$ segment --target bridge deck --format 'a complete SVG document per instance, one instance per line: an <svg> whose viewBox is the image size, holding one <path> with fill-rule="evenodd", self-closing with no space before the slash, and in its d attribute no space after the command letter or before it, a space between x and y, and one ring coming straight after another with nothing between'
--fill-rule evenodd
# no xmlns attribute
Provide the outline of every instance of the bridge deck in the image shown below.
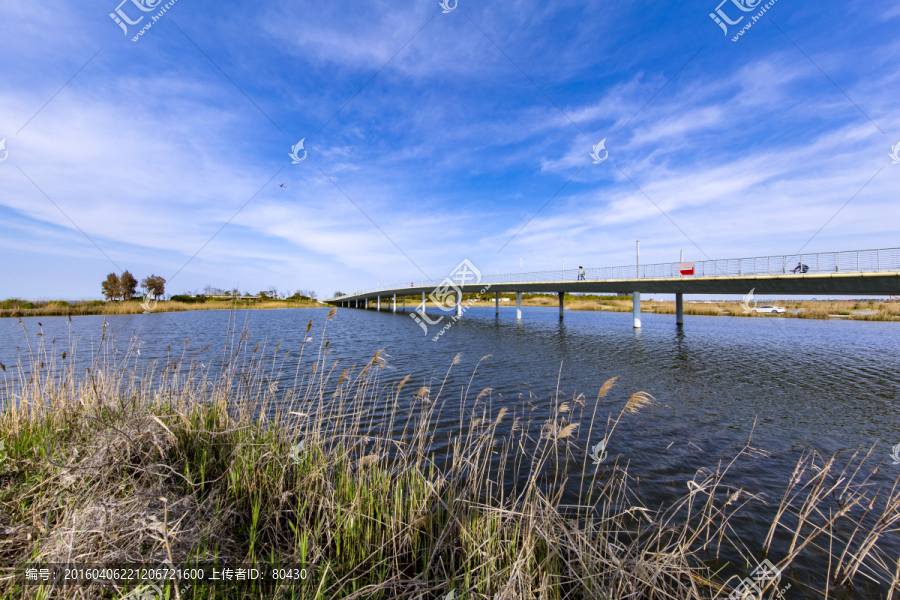
<svg viewBox="0 0 900 600"><path fill-rule="evenodd" d="M752 288L757 297L764 295L900 295L900 271L887 272L832 273L732 276L609 279L605 280L566 280L531 282L527 281L495 283L484 282L453 285L464 293L497 292L554 293L558 292L611 294L638 291L644 293L723 294L747 294ZM390 297L394 295L421 297L422 293L430 294L436 286L430 283L424 286L396 287L352 294L327 300L331 303Z"/></svg>

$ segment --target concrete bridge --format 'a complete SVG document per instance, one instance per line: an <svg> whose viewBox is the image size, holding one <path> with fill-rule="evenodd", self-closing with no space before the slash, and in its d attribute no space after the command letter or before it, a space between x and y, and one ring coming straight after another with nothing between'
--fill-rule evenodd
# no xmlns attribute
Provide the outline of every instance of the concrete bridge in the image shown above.
<svg viewBox="0 0 900 600"><path fill-rule="evenodd" d="M900 295L900 248L881 249L714 260L698 262L678 262L509 274L483 275L468 261L464 261L451 276L442 280L423 280L399 286L378 287L323 301L336 306L381 309L382 299L396 312L398 296L405 311L407 297L414 297L423 311L427 299L443 304L454 297L458 317L462 315L462 293L495 293L495 311L499 313L500 293L516 293L517 319L521 319L521 293L558 293L560 318L564 317L563 297L565 293L632 294L634 299L634 327L640 327L640 293L674 293L676 302L676 322L683 325L683 294L748 294L753 290L753 295L818 295L825 296Z"/></svg>

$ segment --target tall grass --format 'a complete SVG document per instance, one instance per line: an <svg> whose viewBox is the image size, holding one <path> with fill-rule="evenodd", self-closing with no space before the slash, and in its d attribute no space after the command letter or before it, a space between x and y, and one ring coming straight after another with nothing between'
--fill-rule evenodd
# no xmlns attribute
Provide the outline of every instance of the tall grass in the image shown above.
<svg viewBox="0 0 900 600"><path fill-rule="evenodd" d="M113 302L87 301L70 303L63 301L53 301L34 304L30 303L18 304L10 308L0 307L0 318L5 317L68 316L93 315L122 315L139 314L145 311L140 302L135 301ZM273 309L321 306L318 302L269 300L260 302L238 301L213 301L190 303L174 301L161 301L149 304L155 308L150 312L171 312L201 310L262 309Z"/></svg>
<svg viewBox="0 0 900 600"><path fill-rule="evenodd" d="M599 415L599 399L620 397L614 378L601 386L596 400L551 398L546 420L511 405L497 405L491 388L473 388L478 368L460 391L446 386L457 357L443 378L413 384L411 376L385 383L386 355L379 350L365 364L343 368L330 358L326 324L319 340L288 350L250 342L246 332L233 333L214 364L190 362L185 349L162 364L140 367L138 339L121 355L104 343L84 374L63 366L47 343L28 349L30 360L4 372L0 421L0 518L3 528L0 591L3 598L118 598L127 588L23 587L11 568L33 562L189 564L214 560L271 565L306 565L311 577L306 586L261 590L235 584L165 584L167 598L270 598L647 599L724 598L764 555L784 569L805 555L828 556L828 570L807 585L816 593L851 595L855 582L872 582L889 596L898 586L899 561L882 547L900 520L900 490L874 487L865 452L842 464L812 452L803 455L779 499L727 486L726 475L752 448L687 478L682 494L657 507L643 504L628 465L580 451L600 439L606 447L622 419L637 419L655 403L649 393L624 391L618 417ZM762 547L749 547L736 536L734 522L750 505L773 502L773 522L757 525L768 533ZM460 408L448 427L450 400Z"/></svg>

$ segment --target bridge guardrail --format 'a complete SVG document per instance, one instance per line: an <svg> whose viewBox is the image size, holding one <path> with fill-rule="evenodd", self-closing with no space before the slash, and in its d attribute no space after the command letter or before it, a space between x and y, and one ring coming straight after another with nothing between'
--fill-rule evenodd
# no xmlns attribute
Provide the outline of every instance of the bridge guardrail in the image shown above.
<svg viewBox="0 0 900 600"><path fill-rule="evenodd" d="M798 263L807 267L807 271L798 271L796 275L809 274L900 271L900 248L880 249L765 256L761 257L694 261L694 275L681 275L678 262L674 262L584 269L586 281L595 281L625 279L651 279L681 277L744 276L793 274ZM568 269L493 275L483 275L478 283L485 284L536 283L578 280L578 269ZM396 285L384 287L379 286L355 292L349 295L368 294L380 291L399 289ZM446 280L422 280L411 282L417 287L437 287Z"/></svg>

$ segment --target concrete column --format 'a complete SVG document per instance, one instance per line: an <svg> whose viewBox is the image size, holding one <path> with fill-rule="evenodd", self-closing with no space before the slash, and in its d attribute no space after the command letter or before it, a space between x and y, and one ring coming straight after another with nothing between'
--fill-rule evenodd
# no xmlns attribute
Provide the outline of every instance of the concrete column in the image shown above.
<svg viewBox="0 0 900 600"><path fill-rule="evenodd" d="M500 296L500 292L495 292L495 315L499 315Z"/></svg>
<svg viewBox="0 0 900 600"><path fill-rule="evenodd" d="M559 315L560 319L564 319L564 292L558 292L559 306Z"/></svg>
<svg viewBox="0 0 900 600"><path fill-rule="evenodd" d="M367 309L368 309L368 297L367 299L366 297L365 302L364 308Z"/></svg>
<svg viewBox="0 0 900 600"><path fill-rule="evenodd" d="M641 323L640 314L641 310L640 303L641 301L640 296L640 292L636 291L633 294L633 316L634 320L633 327L636 328L641 328Z"/></svg>
<svg viewBox="0 0 900 600"><path fill-rule="evenodd" d="M683 325L684 320L683 309L683 293L676 293L676 325Z"/></svg>
<svg viewBox="0 0 900 600"><path fill-rule="evenodd" d="M379 311L380 311L380 296L381 295L377 296L376 306L376 310Z"/></svg>
<svg viewBox="0 0 900 600"><path fill-rule="evenodd" d="M521 312L521 308L522 292L516 292L517 312L517 320L521 320L522 313Z"/></svg>
<svg viewBox="0 0 900 600"><path fill-rule="evenodd" d="M396 312L396 294L394 294L392 300L392 312Z"/></svg>
<svg viewBox="0 0 900 600"><path fill-rule="evenodd" d="M458 317L462 315L462 293L461 291L457 291L456 302L456 313Z"/></svg>
<svg viewBox="0 0 900 600"><path fill-rule="evenodd" d="M424 292L422 292L422 308L423 312L425 311L426 293Z"/></svg>
<svg viewBox="0 0 900 600"><path fill-rule="evenodd" d="M405 296L403 296L402 299L402 309L404 313L405 311Z"/></svg>

